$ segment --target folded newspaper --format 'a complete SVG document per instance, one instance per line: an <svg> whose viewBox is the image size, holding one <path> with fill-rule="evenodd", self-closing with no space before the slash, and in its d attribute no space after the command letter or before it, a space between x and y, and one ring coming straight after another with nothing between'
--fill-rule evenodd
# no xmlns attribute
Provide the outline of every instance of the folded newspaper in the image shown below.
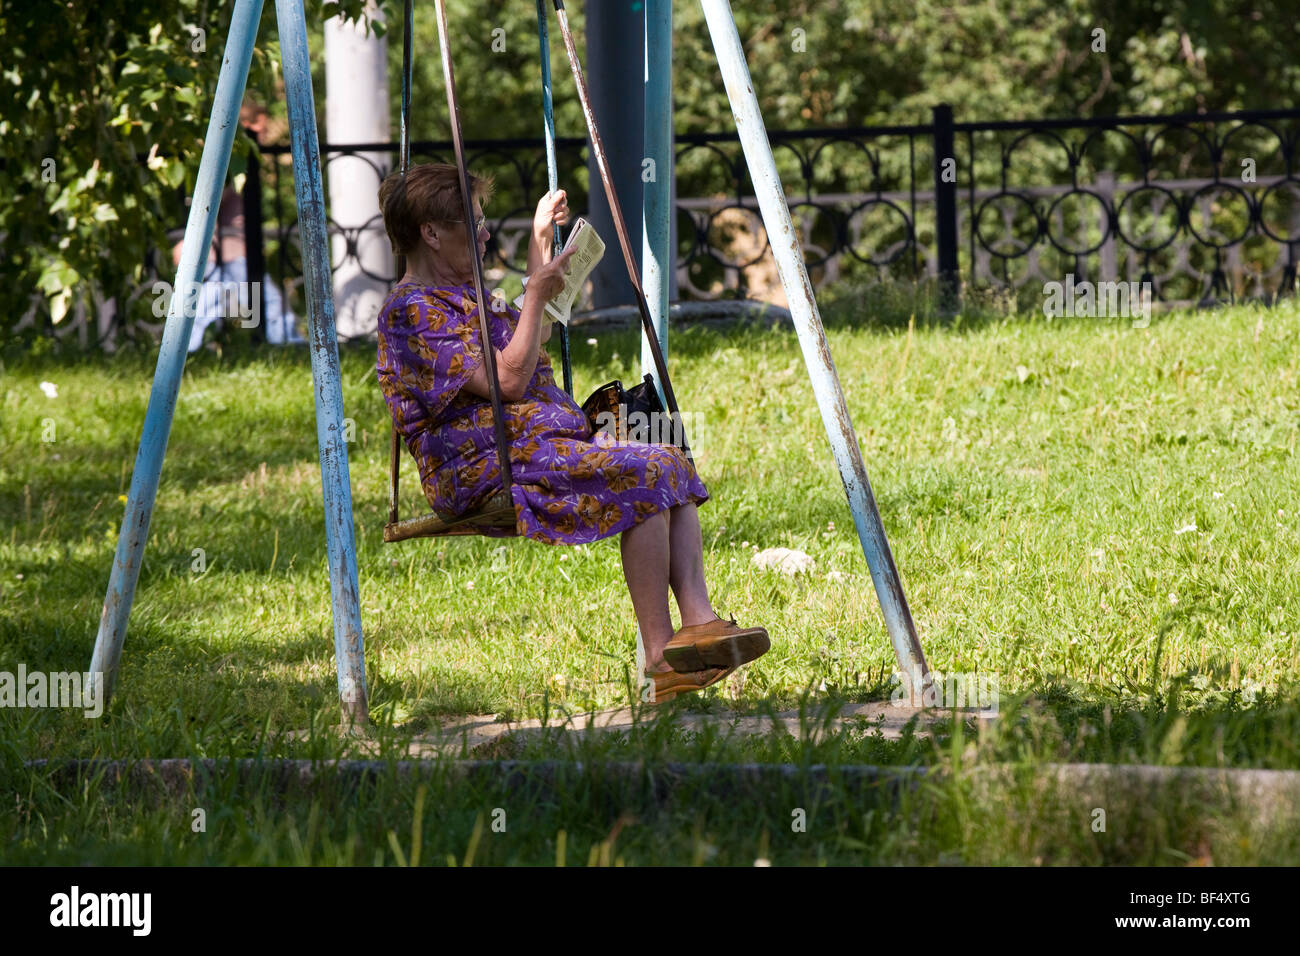
<svg viewBox="0 0 1300 956"><path fill-rule="evenodd" d="M567 327L573 306L580 295L588 277L603 256L605 245L594 228L585 219L577 218L561 253L574 247L575 251L566 264L563 289L545 304L544 309L554 319ZM522 310L524 298L522 294L514 301L515 308ZM526 289L528 277L523 280Z"/></svg>

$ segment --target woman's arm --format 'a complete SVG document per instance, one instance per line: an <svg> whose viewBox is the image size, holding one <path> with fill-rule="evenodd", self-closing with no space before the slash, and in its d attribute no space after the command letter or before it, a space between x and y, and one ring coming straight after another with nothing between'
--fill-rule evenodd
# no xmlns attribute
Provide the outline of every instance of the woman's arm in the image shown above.
<svg viewBox="0 0 1300 956"><path fill-rule="evenodd" d="M524 303L514 335L505 349L495 350L497 369L503 399L510 401L521 401L535 370L542 339L543 327L549 334L550 320L544 310L544 304L562 290L566 263L575 250L570 248L534 272L525 291ZM471 393L484 398L490 397L490 393L486 365L481 362L464 386Z"/></svg>
<svg viewBox="0 0 1300 956"><path fill-rule="evenodd" d="M526 275L530 277L540 266L551 258L554 250L554 224L564 225L568 220L567 196L564 190L558 190L553 194L549 193L539 201L535 214L527 258ZM549 317L543 316L541 333L539 343L545 343L550 339L553 329Z"/></svg>
<svg viewBox="0 0 1300 956"><path fill-rule="evenodd" d="M526 274L531 276L534 271L549 259L553 252L554 242L554 224L564 225L568 220L567 196L564 190L558 190L542 197L537 206L533 222L527 259Z"/></svg>

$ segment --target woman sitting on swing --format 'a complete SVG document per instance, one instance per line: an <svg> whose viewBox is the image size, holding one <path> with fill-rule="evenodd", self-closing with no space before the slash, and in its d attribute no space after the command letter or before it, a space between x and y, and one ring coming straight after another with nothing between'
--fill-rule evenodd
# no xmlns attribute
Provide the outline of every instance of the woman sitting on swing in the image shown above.
<svg viewBox="0 0 1300 956"><path fill-rule="evenodd" d="M720 619L712 607L704 577L702 535L696 506L710 498L692 463L676 446L620 441L592 427L583 411L555 382L549 357L542 347L552 332L542 305L561 290L567 253L550 260L554 224L569 220L564 191L544 196L537 205L527 259L529 278L521 312L502 302L489 304L489 326L497 364L513 478L511 493L517 517L517 528L483 528L489 536L521 535L546 544L581 545L620 533L622 566L645 646L647 675L654 678L656 703L712 685L769 649L767 632ZM394 253L406 256L407 272L387 298L378 318L378 379L396 427L418 464L422 488L435 513L454 517L479 508L501 485L488 378L483 359L471 254L465 239L462 197L456 165L424 164L388 176L379 189L379 203ZM477 256L483 257L488 236L481 205L493 192L492 178L468 176L477 223ZM667 598L671 586L683 625L674 632Z"/></svg>

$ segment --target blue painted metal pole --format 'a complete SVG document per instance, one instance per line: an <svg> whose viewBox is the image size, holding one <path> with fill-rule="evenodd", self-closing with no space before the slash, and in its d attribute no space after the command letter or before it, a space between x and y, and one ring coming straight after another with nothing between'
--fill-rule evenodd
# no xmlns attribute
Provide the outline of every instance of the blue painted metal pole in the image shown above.
<svg viewBox="0 0 1300 956"><path fill-rule="evenodd" d="M642 324L644 344L649 344L667 412L674 417L675 444L687 455L691 453L670 379L640 280L640 272L628 233L609 162L598 127L587 84L564 6L564 0L553 0L558 22L588 130L592 158L601 181ZM588 11L598 8L593 4ZM589 40L588 49L594 48Z"/></svg>
<svg viewBox="0 0 1300 956"><path fill-rule="evenodd" d="M314 99L303 0L275 0L288 112L306 297L325 518L339 691L345 722L362 723L368 719L368 711L351 496L327 232Z"/></svg>
<svg viewBox="0 0 1300 956"><path fill-rule="evenodd" d="M264 0L238 0L232 19L190 209L174 289L165 326L118 542L90 667L91 674L103 674L103 699L107 702L114 685L141 566L194 319L193 312L185 309L186 292L200 281L212 240Z"/></svg>
<svg viewBox="0 0 1300 956"><path fill-rule="evenodd" d="M400 138L399 168L404 175L409 168L410 162L411 111L414 23L413 0L404 0L403 25L403 60L401 84ZM405 257L402 256L403 269L398 272L399 281L403 273Z"/></svg>
<svg viewBox="0 0 1300 956"><path fill-rule="evenodd" d="M555 128L553 111L552 78L549 53L549 40L545 0L536 0L542 83L544 129L549 191L553 193L558 189L558 169L555 142ZM572 398L573 388L569 333L567 326L561 326L560 337L562 359L563 387ZM553 255L558 254L562 244L561 227L556 223L553 228Z"/></svg>
<svg viewBox="0 0 1300 956"><path fill-rule="evenodd" d="M594 142L587 155L589 189L586 217L602 236L608 237L617 225L613 201L594 186L598 178L611 180L614 192L629 205L640 198L643 121L641 116L643 87L634 65L644 57L639 45L644 31L641 0L583 0L585 19L584 57L592 76L599 79L583 95L590 110L592 123L600 127L602 157L597 156ZM593 308L605 308L634 302L640 293L633 287L633 276L617 268L616 261L607 256L590 275ZM567 28L567 12L561 14L562 1L556 12L562 34ZM630 267L638 271L635 284L639 287L639 262Z"/></svg>
<svg viewBox="0 0 1300 956"><path fill-rule="evenodd" d="M668 351L668 317L671 278L675 260L670 240L671 232L673 169L672 78L672 0L645 0L644 37L644 96L643 223L642 284L662 353L666 358ZM654 366L654 358L643 330L641 353L642 375L652 374L663 401L663 389ZM647 180L645 160L654 174Z"/></svg>
<svg viewBox="0 0 1300 956"><path fill-rule="evenodd" d="M644 8L643 140L644 148L642 183L642 233L641 281L650 317L663 358L667 360L670 283L673 260L670 243L672 198L672 70L671 0L646 0ZM641 375L651 374L662 403L667 406L647 332L643 327L641 343ZM636 672L641 683L641 699L648 700L653 692L653 679L644 676L645 654L643 635L638 624L636 639ZM654 177L646 179L644 159L650 159Z"/></svg>
<svg viewBox="0 0 1300 956"><path fill-rule="evenodd" d="M764 222L769 237L822 418L846 492L859 539L869 567L901 673L911 688L923 688L928 671L902 585L883 527L822 324L797 235L777 171L740 40L728 0L701 0L704 12Z"/></svg>

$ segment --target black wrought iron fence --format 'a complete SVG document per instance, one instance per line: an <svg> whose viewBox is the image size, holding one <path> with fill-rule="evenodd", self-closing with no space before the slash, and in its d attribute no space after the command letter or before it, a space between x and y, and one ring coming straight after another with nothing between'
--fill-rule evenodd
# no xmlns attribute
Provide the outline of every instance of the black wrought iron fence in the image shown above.
<svg viewBox="0 0 1300 956"><path fill-rule="evenodd" d="M1041 297L1041 284L1072 274L1080 279L1150 282L1158 302L1198 305L1222 299L1269 298L1294 289L1300 229L1300 183L1295 166L1300 110L1008 122L956 123L949 107L939 106L930 124L768 133L815 284L845 280L945 278L956 286L1000 286L1021 291L1026 302ZM732 132L677 136L677 282L682 299L769 297L780 293L776 273L737 136ZM500 140L469 143L470 165L494 172L499 187L489 217L493 227L488 252L491 277L498 281L523 272L532 205L547 187L541 140ZM280 181L287 146L262 151L275 177L276 216L266 227L283 276L297 275L289 186ZM577 210L586 206L586 144L580 137L557 141L561 177ZM396 160L395 143L323 148L327 178L340 158L367 155L376 183ZM365 234L383 230L379 221L331 227L340 240L335 265L357 258ZM450 161L450 143L426 142L414 146L415 161Z"/></svg>
<svg viewBox="0 0 1300 956"><path fill-rule="evenodd" d="M1290 110L1003 123L953 123L953 130L964 143L966 165L977 173L962 178L966 262L960 268L970 282L1027 287L1073 274L1082 279L1149 282L1156 300L1171 304L1201 304L1244 297L1266 299L1294 291L1300 226L1300 184L1295 173L1300 111ZM978 176L990 160L997 163L996 179Z"/></svg>
<svg viewBox="0 0 1300 956"><path fill-rule="evenodd" d="M839 281L941 279L952 291L993 285L1015 291L1024 305L1041 306L1044 283L1065 278L1149 282L1157 302L1184 304L1247 298L1271 299L1294 290L1300 227L1300 183L1295 166L1300 110L1003 122L957 122L947 106L939 106L928 124L768 133L813 280L818 287ZM676 273L680 299L781 298L781 291L737 136L733 132L677 136ZM523 272L532 208L547 186L544 151L541 139L468 141L470 167L494 174L498 190L487 212L492 228L487 261L489 281L507 286ZM288 146L265 146L244 183L249 275L267 274L301 316L301 272ZM362 222L341 220L329 209L334 268L381 286L394 280L378 214ZM326 183L343 176L363 189L375 188L396 161L396 142L321 146ZM557 140L560 179L578 213L586 207L586 142L572 137ZM451 161L450 142L413 143L413 161ZM120 310L155 334L162 326L135 295L135 308ZM103 335L107 326L102 311L83 317ZM159 256L159 275L170 280L169 259Z"/></svg>

